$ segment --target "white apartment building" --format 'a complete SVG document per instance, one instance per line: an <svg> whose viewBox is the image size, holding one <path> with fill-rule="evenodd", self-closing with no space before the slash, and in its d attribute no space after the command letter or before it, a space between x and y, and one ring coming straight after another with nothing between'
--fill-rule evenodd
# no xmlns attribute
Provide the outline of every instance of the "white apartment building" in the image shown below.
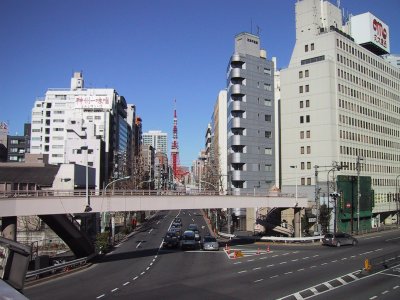
<svg viewBox="0 0 400 300"><path fill-rule="evenodd" d="M400 70L377 55L389 52L389 29L377 18L371 15L367 17L369 23L359 26L356 16L343 25L341 9L328 1L312 0L301 0L296 2L296 42L288 68L281 71L281 95L282 177L284 185L294 185L298 177L300 185L315 185L314 166L329 166L335 161L349 167L339 173L342 175L355 175L357 156L364 157L360 172L362 176L371 176L374 193L375 210L387 206L394 198L397 177L400 173ZM373 41L359 40L360 45L355 42L358 37L360 28L371 32ZM326 173L319 180L326 182ZM289 166L298 166L296 170Z"/></svg>
<svg viewBox="0 0 400 300"><path fill-rule="evenodd" d="M144 132L142 136L143 138L143 145L145 145L152 146L155 150L155 152L161 152L165 154L167 154L167 137L168 137L167 133L162 132L162 131L155 130L153 131L149 131L145 133Z"/></svg>
<svg viewBox="0 0 400 300"><path fill-rule="evenodd" d="M227 95L227 91L222 89L219 93L215 103L214 108L212 119L212 133L213 155L217 164L218 170L217 179L220 186L220 190L227 192L228 190L228 182L227 159Z"/></svg>
<svg viewBox="0 0 400 300"><path fill-rule="evenodd" d="M86 161L85 157L77 158L76 155L87 155L81 148L89 146L89 157L87 162L91 166L97 166L99 157L103 158L101 163L103 168L102 176L96 179L96 188L101 188L100 184L108 181L120 160L125 161L120 157L127 155L129 145L130 129L127 118L127 105L125 99L113 89L107 88L84 88L84 81L81 72L75 72L71 80L71 85L69 89L62 88L48 89L44 99L36 100L32 112L31 147L31 154L49 154L49 164L75 163ZM93 152L98 148L103 148L104 154ZM100 139L105 145L100 147L96 141ZM86 130L89 126L93 130ZM83 142L76 142L80 138ZM74 146L80 145L76 150ZM92 144L94 148L90 149Z"/></svg>

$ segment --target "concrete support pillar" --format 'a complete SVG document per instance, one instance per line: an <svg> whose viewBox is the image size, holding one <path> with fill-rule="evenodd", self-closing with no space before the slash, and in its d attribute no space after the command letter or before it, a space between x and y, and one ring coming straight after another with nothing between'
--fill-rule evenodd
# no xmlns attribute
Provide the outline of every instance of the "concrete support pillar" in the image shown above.
<svg viewBox="0 0 400 300"><path fill-rule="evenodd" d="M295 237L301 237L301 208L294 208L294 231Z"/></svg>
<svg viewBox="0 0 400 300"><path fill-rule="evenodd" d="M1 229L2 235L4 238L10 239L16 241L17 233L17 217L15 216L11 216L13 217L2 217L2 225Z"/></svg>

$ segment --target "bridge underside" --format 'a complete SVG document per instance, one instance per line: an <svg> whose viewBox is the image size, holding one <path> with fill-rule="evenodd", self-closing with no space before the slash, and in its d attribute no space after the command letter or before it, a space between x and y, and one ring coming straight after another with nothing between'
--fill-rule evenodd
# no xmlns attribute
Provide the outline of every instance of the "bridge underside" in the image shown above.
<svg viewBox="0 0 400 300"><path fill-rule="evenodd" d="M285 197L219 196L212 195L208 196L151 196L153 195L145 196L110 196L91 196L90 199L91 212L120 211L142 211L161 210L184 209L220 208L275 207L279 207L288 208L293 207L300 208L309 207L308 198L302 198ZM6 198L0 199L0 217L11 216L18 216L52 214L68 214L83 213L87 204L85 197L54 196L40 198L32 197L26 197Z"/></svg>

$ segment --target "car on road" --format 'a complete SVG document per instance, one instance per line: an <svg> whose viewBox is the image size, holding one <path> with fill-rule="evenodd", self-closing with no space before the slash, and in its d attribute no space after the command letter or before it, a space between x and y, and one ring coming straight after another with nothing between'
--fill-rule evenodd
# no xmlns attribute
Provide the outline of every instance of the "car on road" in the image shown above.
<svg viewBox="0 0 400 300"><path fill-rule="evenodd" d="M182 250L191 249L196 249L197 245L197 243L195 239L195 235L193 231L189 230L188 230L183 233L181 241L181 248Z"/></svg>
<svg viewBox="0 0 400 300"><path fill-rule="evenodd" d="M325 235L322 240L322 244L324 245L333 246L339 247L345 245L352 245L354 246L358 244L358 240L354 237L349 234L345 233L339 233L331 233L325 234Z"/></svg>
<svg viewBox="0 0 400 300"><path fill-rule="evenodd" d="M165 236L163 240L163 248L177 248L179 245L179 239L175 232L168 231Z"/></svg>
<svg viewBox="0 0 400 300"><path fill-rule="evenodd" d="M194 231L197 230L198 232L199 228L198 230L198 225L196 224L191 224L188 226L188 230Z"/></svg>
<svg viewBox="0 0 400 300"><path fill-rule="evenodd" d="M180 238L181 240L182 234L182 229L180 228L171 227L169 230L171 232L175 233L175 234L179 240Z"/></svg>
<svg viewBox="0 0 400 300"><path fill-rule="evenodd" d="M205 251L218 251L219 249L219 245L215 237L209 236L205 236L202 243L202 249Z"/></svg>

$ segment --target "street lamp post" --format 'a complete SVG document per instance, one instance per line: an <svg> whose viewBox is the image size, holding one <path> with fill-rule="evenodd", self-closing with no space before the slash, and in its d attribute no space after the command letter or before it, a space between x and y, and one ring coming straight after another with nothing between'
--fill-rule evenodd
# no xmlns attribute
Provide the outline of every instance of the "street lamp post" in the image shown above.
<svg viewBox="0 0 400 300"><path fill-rule="evenodd" d="M124 177L115 179L106 185L103 191L103 197L107 196L106 195L107 189L110 185L115 183L119 181L126 180L130 178L130 176L126 176ZM111 218L111 231L110 242L113 241L115 233L114 219L114 215L112 213ZM109 204L107 206L107 210L108 215L110 215L109 206ZM105 228L105 225L106 221L104 216L104 224L103 228ZM109 202L109 200L107 201Z"/></svg>
<svg viewBox="0 0 400 300"><path fill-rule="evenodd" d="M296 204L297 206L298 200L298 166L296 165L291 165L290 168L294 168L296 171L295 188L295 194ZM300 213L300 238L301 236L301 211Z"/></svg>

